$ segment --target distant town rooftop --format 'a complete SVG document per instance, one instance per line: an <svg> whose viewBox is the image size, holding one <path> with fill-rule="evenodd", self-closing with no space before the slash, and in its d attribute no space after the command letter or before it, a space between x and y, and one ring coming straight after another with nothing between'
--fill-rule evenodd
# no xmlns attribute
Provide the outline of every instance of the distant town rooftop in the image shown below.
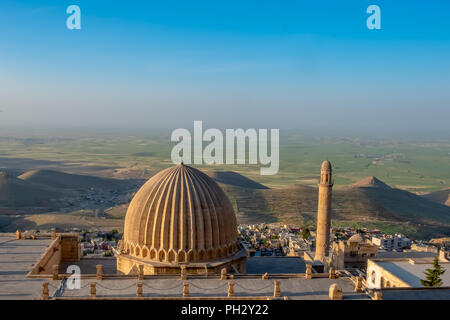
<svg viewBox="0 0 450 320"><path fill-rule="evenodd" d="M379 265L389 272L395 275L413 287L420 287L422 286L420 282L421 279L425 279L424 273L426 269L433 269L433 265L429 258L429 263L422 263L425 262L421 260L417 260L416 263L413 263L414 259L408 260L395 260L394 259L387 261L374 261ZM446 271L441 277L444 287L450 287L450 271ZM441 261L441 266L445 269L450 269L450 263L442 263Z"/></svg>

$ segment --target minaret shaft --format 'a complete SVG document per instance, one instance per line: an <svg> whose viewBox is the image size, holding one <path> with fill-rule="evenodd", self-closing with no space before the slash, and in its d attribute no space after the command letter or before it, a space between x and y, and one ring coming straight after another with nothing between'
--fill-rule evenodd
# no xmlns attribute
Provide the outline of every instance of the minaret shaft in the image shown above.
<svg viewBox="0 0 450 320"><path fill-rule="evenodd" d="M332 189L333 185L332 178L331 164L326 160L322 165L321 172L321 176L319 184L318 199L318 214L317 219L316 242L316 251L314 260L324 262L325 258L329 256L330 233L331 223L331 211Z"/></svg>

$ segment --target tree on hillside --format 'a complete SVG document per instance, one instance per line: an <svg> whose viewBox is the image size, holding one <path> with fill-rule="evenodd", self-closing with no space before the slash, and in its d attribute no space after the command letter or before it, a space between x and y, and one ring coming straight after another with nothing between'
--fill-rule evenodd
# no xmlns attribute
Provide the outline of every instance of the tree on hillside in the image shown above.
<svg viewBox="0 0 450 320"><path fill-rule="evenodd" d="M420 281L423 286L430 287L438 287L442 286L443 282L440 276L444 274L445 270L445 269L441 268L439 261L437 256L435 256L433 263L433 269L427 269L424 273L426 277L426 280L420 280Z"/></svg>
<svg viewBox="0 0 450 320"><path fill-rule="evenodd" d="M302 238L302 239L306 240L307 239L310 237L310 232L308 228L302 228L302 234L301 232Z"/></svg>

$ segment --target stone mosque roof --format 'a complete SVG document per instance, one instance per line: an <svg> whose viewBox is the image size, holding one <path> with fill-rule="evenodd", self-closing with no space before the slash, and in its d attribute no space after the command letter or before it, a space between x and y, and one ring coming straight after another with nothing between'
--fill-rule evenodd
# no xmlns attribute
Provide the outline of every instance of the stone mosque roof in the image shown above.
<svg viewBox="0 0 450 320"><path fill-rule="evenodd" d="M347 240L350 242L355 242L359 243L364 242L364 240L360 234L358 233L352 236Z"/></svg>
<svg viewBox="0 0 450 320"><path fill-rule="evenodd" d="M199 170L186 165L182 164L161 171L146 182L136 194L130 204L125 218L123 244L125 249L133 256L143 259L161 262L198 262L225 258L232 255L238 250L237 243L237 223L235 214L232 204L222 189L207 175Z"/></svg>

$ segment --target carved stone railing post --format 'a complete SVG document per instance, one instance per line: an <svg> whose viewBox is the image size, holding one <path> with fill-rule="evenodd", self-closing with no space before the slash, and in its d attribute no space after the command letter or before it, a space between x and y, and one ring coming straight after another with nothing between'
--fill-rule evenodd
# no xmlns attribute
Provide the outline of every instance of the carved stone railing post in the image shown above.
<svg viewBox="0 0 450 320"><path fill-rule="evenodd" d="M329 289L329 298L332 300L342 300L343 292L342 293L342 288L337 284L332 284Z"/></svg>
<svg viewBox="0 0 450 320"><path fill-rule="evenodd" d="M363 285L362 281L362 277L360 276L359 275L356 279L354 291L356 293L361 293L362 291L362 285Z"/></svg>
<svg viewBox="0 0 450 320"><path fill-rule="evenodd" d="M186 280L187 278L186 268L183 264L183 266L181 266L180 273L181 280Z"/></svg>
<svg viewBox="0 0 450 320"><path fill-rule="evenodd" d="M382 292L380 291L375 291L374 294L374 300L382 300Z"/></svg>
<svg viewBox="0 0 450 320"><path fill-rule="evenodd" d="M189 283L184 283L183 285L182 296L185 297L189 297Z"/></svg>
<svg viewBox="0 0 450 320"><path fill-rule="evenodd" d="M139 271L138 280L142 281L143 279L144 281L144 265L139 265Z"/></svg>
<svg viewBox="0 0 450 320"><path fill-rule="evenodd" d="M222 268L221 271L221 280L226 280L227 278L227 270L226 268Z"/></svg>
<svg viewBox="0 0 450 320"><path fill-rule="evenodd" d="M140 281L138 284L137 282L137 291L136 296L138 297L142 297L143 295L143 285Z"/></svg>
<svg viewBox="0 0 450 320"><path fill-rule="evenodd" d="M273 296L277 298L279 298L281 296L280 289L280 281L274 281L274 292Z"/></svg>
<svg viewBox="0 0 450 320"><path fill-rule="evenodd" d="M329 270L329 279L336 279L336 272L334 268L332 266Z"/></svg>
<svg viewBox="0 0 450 320"><path fill-rule="evenodd" d="M48 286L49 284L48 282L44 282L42 285L42 299L44 300L48 300L49 296L49 290Z"/></svg>
<svg viewBox="0 0 450 320"><path fill-rule="evenodd" d="M234 287L235 283L231 281L228 284L228 297L234 297Z"/></svg>
<svg viewBox="0 0 450 320"><path fill-rule="evenodd" d="M102 280L103 278L103 266L101 265L96 265L96 279L98 280Z"/></svg>
<svg viewBox="0 0 450 320"><path fill-rule="evenodd" d="M309 264L306 265L305 279L312 279L312 266Z"/></svg>
<svg viewBox="0 0 450 320"><path fill-rule="evenodd" d="M90 284L90 296L91 298L95 298L96 296L96 282L95 284L94 282Z"/></svg>

